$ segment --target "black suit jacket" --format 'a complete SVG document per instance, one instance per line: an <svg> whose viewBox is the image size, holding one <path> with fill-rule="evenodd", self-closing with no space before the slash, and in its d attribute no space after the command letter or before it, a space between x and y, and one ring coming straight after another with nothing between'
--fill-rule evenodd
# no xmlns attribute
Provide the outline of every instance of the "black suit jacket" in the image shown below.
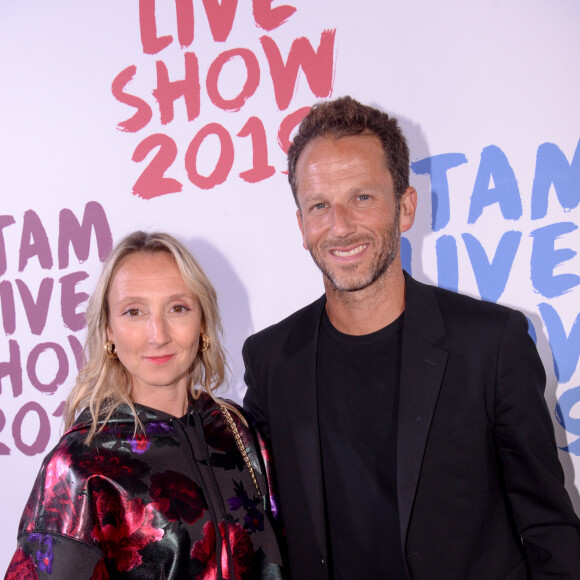
<svg viewBox="0 0 580 580"><path fill-rule="evenodd" d="M426 285L406 276L406 304L403 333L397 450L397 479L401 540L410 579L461 579L580 578L580 525L563 484L564 476L558 459L553 427L543 396L545 373L533 342L528 335L526 318L519 312ZM248 338L243 348L248 390L243 403L272 445L293 580L325 579L328 574L323 485L317 410L316 357L319 323L325 303L325 296L283 321Z"/></svg>

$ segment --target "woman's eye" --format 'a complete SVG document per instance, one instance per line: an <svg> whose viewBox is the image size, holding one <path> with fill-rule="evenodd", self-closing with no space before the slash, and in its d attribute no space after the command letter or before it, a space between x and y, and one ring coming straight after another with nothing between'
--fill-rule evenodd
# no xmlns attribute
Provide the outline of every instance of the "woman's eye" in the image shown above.
<svg viewBox="0 0 580 580"><path fill-rule="evenodd" d="M176 305L173 307L173 311L177 313L185 312L189 310L188 308L183 305Z"/></svg>
<svg viewBox="0 0 580 580"><path fill-rule="evenodd" d="M130 317L134 317L138 315L139 313L139 309L135 308L129 308L125 313L126 315Z"/></svg>

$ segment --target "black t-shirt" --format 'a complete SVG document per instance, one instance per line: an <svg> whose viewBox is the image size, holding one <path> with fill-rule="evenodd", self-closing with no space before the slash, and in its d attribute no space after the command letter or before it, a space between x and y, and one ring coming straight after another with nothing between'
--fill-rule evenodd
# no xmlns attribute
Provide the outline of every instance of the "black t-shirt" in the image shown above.
<svg viewBox="0 0 580 580"><path fill-rule="evenodd" d="M346 335L335 329L324 311L321 324L317 355L317 393L330 559L334 580L351 580L355 578L378 578L397 579L406 577L401 545L397 498L396 459L398 399L403 316L379 331L363 336Z"/></svg>

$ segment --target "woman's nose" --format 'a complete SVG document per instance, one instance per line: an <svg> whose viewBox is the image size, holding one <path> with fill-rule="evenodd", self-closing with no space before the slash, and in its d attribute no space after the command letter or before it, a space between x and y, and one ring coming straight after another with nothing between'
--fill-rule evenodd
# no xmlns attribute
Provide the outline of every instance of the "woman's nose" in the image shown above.
<svg viewBox="0 0 580 580"><path fill-rule="evenodd" d="M155 346L161 346L170 341L170 335L167 322L165 318L162 314L151 314L148 323L148 339L149 343Z"/></svg>

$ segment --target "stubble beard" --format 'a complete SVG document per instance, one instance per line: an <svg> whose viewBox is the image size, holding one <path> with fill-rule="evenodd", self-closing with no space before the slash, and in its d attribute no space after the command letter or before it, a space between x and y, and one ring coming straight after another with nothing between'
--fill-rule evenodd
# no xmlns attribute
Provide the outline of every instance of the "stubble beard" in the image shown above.
<svg viewBox="0 0 580 580"><path fill-rule="evenodd" d="M395 221L387 230L383 239L383 244L380 253L367 271L356 274L357 266L337 268L337 272L332 270L321 257L326 251L325 245L321 245L321 251L310 249L311 255L316 265L320 269L331 288L340 293L361 291L369 287L384 276L398 255L400 245L399 214L398 209L395 214ZM354 238L347 240L349 246L370 243L377 239L370 237ZM331 247L336 248L335 242Z"/></svg>

